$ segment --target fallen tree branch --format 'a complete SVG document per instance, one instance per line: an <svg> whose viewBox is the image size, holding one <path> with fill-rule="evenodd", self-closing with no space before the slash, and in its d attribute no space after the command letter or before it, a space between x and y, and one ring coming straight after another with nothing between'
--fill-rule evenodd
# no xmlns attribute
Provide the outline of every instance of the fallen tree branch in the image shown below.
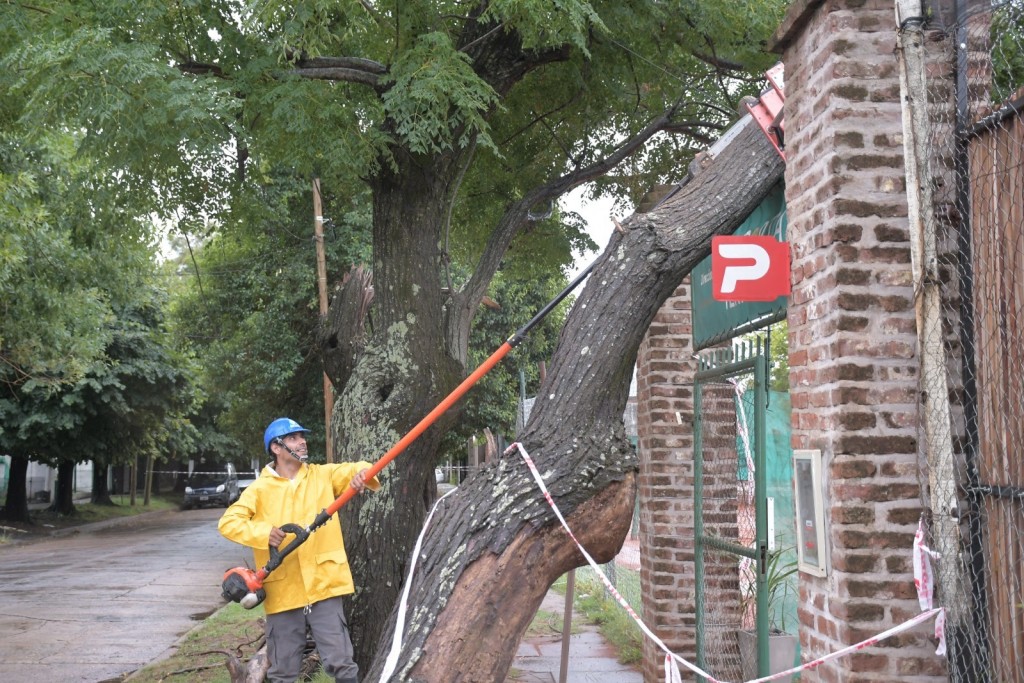
<svg viewBox="0 0 1024 683"><path fill-rule="evenodd" d="M638 347L659 308L696 264L710 253L711 236L731 233L782 177L784 163L759 129L747 121L727 146L650 213L633 215L616 229L570 313L526 426L518 436L543 473L549 491L581 542L599 563L613 559L629 530L638 465L622 421ZM515 655L516 646L552 582L584 560L572 546L520 460L512 455L491 461L444 500L423 540L424 551L410 587L408 613L393 681L436 681L457 670L465 681L504 680ZM371 681L382 673L387 651L380 651L367 674ZM393 617L380 641L390 643L396 626Z"/></svg>

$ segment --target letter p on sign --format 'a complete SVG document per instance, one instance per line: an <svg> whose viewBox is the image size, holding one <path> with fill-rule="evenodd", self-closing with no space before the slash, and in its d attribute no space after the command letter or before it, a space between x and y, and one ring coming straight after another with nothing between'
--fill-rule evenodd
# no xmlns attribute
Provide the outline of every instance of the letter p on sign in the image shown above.
<svg viewBox="0 0 1024 683"><path fill-rule="evenodd" d="M738 235L712 237L712 294L714 299L720 301L774 301L777 297L790 294L790 259L788 243L779 241L769 236Z"/></svg>

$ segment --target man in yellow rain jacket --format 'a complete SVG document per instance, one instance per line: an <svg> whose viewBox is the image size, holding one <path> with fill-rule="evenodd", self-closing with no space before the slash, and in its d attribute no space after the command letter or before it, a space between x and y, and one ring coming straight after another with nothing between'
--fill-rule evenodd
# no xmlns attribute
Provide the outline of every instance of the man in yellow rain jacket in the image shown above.
<svg viewBox="0 0 1024 683"><path fill-rule="evenodd" d="M306 627L310 628L325 670L338 683L357 683L358 668L355 663L341 596L354 593L354 584L344 546L340 523L325 525L312 534L273 571L264 579L267 642L270 665L267 678L273 683L293 683L299 675L306 641ZM257 567L265 566L269 560L269 548L281 546L293 538L278 527L288 523L308 524L322 510L328 507L349 485L361 493L367 488L378 490L379 482L374 478L366 480L363 472L372 465L366 462L318 465L306 463L308 452L304 434L307 430L290 418L278 418L270 424L264 434L265 450L275 459L225 512L219 523L219 531L228 539L253 548Z"/></svg>

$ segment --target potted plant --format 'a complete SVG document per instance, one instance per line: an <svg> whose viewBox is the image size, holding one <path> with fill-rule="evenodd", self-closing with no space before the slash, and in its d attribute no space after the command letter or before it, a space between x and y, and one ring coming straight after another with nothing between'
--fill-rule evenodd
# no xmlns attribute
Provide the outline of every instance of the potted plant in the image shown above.
<svg viewBox="0 0 1024 683"><path fill-rule="evenodd" d="M766 568L766 584L769 619L769 674L777 673L793 667L797 656L798 635L787 633L787 603L797 597L797 560L791 549L783 549L769 553ZM757 632L751 629L740 629L738 636L743 681L758 678ZM744 614L756 603L756 589L754 583L744 597ZM793 680L792 676L777 680L787 683Z"/></svg>

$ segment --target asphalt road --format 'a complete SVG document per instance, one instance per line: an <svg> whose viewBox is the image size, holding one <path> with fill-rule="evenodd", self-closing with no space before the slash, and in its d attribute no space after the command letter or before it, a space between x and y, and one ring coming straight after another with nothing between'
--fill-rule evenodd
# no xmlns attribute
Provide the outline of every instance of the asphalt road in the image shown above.
<svg viewBox="0 0 1024 683"><path fill-rule="evenodd" d="M95 525L64 536L30 543L0 546L0 681L26 683L58 681L95 683L121 680L123 676L169 653L181 636L225 603L219 594L222 575L227 568L253 562L251 551L221 537L215 528L221 509L151 513L107 526Z"/></svg>

